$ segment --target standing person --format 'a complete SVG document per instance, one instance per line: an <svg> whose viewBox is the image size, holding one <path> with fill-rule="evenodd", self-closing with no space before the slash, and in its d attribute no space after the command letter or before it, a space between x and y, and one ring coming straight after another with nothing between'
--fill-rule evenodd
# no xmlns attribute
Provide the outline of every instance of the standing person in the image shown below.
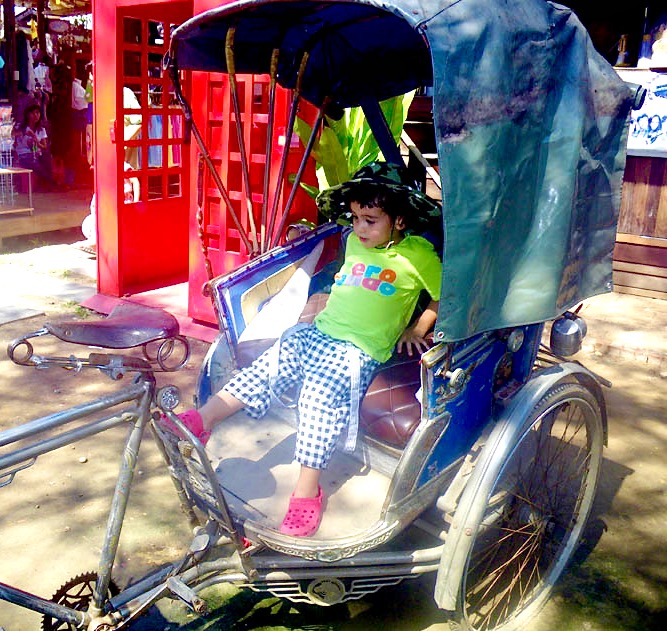
<svg viewBox="0 0 667 631"><path fill-rule="evenodd" d="M32 104L24 109L23 122L14 132L15 139L14 146L19 166L33 170L40 183L49 189L53 185L52 165L47 131L42 122L40 105Z"/></svg>
<svg viewBox="0 0 667 631"><path fill-rule="evenodd" d="M426 337L436 321L441 279L441 262L432 245L423 237L406 235L415 206L424 206L430 214L439 213L437 204L403 183L398 168L391 165L369 165L352 180L322 193L318 199L320 206L347 206L351 214L353 233L348 237L344 262L335 279L328 302L312 324L286 332L276 344L234 377L198 410L190 410L178 416L188 428L205 443L216 424L242 408L252 417L259 418L267 412L273 396L279 396L294 384L300 385L295 460L302 466L280 531L291 536L310 536L318 529L321 518L323 495L319 482L321 472L328 464L342 430L347 428L346 449L355 449L358 405L377 368L391 357L394 349L412 354L428 348ZM431 303L412 324L408 325L422 289L431 296ZM175 430L173 425L163 416L162 423Z"/></svg>
<svg viewBox="0 0 667 631"><path fill-rule="evenodd" d="M73 134L73 142L67 160L70 164L68 166L73 172L72 179L79 180L88 167L86 145L86 131L88 112L88 103L86 95L86 90L82 82L82 77L75 76L72 83L71 90L71 126Z"/></svg>

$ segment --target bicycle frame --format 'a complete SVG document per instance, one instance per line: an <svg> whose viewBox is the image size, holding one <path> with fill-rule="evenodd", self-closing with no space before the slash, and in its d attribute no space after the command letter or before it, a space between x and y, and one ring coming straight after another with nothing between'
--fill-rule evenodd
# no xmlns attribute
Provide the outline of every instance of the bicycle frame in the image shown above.
<svg viewBox="0 0 667 631"><path fill-rule="evenodd" d="M28 445L0 457L0 487L9 484L20 470L32 466L38 457L54 450L121 425L130 425L130 430L123 448L120 470L114 491L98 568L98 578L91 611L84 613L70 609L7 585L0 582L0 598L79 626L88 624L96 612L100 612L111 581L111 574L129 498L129 491L134 477L139 449L155 397L155 380L152 373L141 373L130 387L61 412L53 414L5 431L0 434L0 448L15 445L22 441L31 441ZM119 411L85 423L53 437L46 437L47 433L97 413L104 413L124 404L128 406Z"/></svg>

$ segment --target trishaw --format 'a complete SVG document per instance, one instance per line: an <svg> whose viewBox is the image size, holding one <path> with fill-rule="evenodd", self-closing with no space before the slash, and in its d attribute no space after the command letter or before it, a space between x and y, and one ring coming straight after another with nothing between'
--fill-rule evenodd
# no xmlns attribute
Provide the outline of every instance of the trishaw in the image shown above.
<svg viewBox="0 0 667 631"><path fill-rule="evenodd" d="M340 261L346 231L339 216L286 238L289 209L321 127L347 107L362 107L386 162L403 164L406 158L389 129L378 102L419 88L432 94L437 165L425 167L442 189L442 296L432 347L417 358L397 356L381 367L360 405L359 438L355 453L337 452L322 481L329 502L318 533L302 539L282 534L277 528L293 481L292 447L296 420L289 399L276 402L268 416L257 422L240 413L218 426L206 447L180 423L174 411L182 399L175 387L156 388L154 371L179 369L188 358L188 345L169 314L123 305L102 321L54 323L11 343L7 352L19 365L98 368L113 379L133 375L133 383L113 394L0 433L0 480L4 484L46 452L125 423L129 431L98 570L68 583L50 601L0 582L0 598L44 614L44 629L124 629L161 597L180 598L199 614L207 611L201 590L225 582L299 602L333 606L426 573L436 573L434 600L457 628L506 631L523 627L542 606L575 552L593 503L607 428L602 379L568 357L579 351L586 327L575 309L585 298L611 290L611 261L625 159L627 120L642 90L625 84L594 50L586 32L569 9L541 0L243 0L200 14L175 29L165 69L170 72L192 136L247 246L249 262L207 283L222 329L201 369L195 400L202 404L237 369L280 336L282 328L311 317L323 303ZM283 145L288 153L300 104L307 101L317 112L289 195L270 197L271 177L264 177L260 204L253 202L248 166L243 168L248 198L243 208L228 195L180 88L182 74L193 70L229 74L241 153L249 161L235 73L269 74L271 99L277 84L292 91L293 99ZM118 591L111 578L139 446L150 425L195 534L179 562L159 568ZM45 335L97 349L86 357L45 357L36 353L30 340ZM241 213L255 213L252 236L242 232ZM179 437L157 421L162 413L182 429ZM541 344L547 328L551 345ZM279 180L288 177L282 162Z"/></svg>

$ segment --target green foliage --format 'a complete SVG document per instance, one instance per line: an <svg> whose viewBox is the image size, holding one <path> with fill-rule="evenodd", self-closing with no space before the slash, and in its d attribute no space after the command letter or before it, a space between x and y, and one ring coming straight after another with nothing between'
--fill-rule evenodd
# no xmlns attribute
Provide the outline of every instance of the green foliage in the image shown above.
<svg viewBox="0 0 667 631"><path fill-rule="evenodd" d="M87 319L92 315L92 311L80 305L76 301L70 300L63 302L63 306L67 309L70 309L74 311L75 316L79 319Z"/></svg>
<svg viewBox="0 0 667 631"><path fill-rule="evenodd" d="M316 160L319 190L347 181L361 168L374 161L382 159L382 155L376 140L360 107L344 109L344 114L339 121L326 116L321 132L313 147L312 156ZM398 144L408 110L414 96L414 91L405 95L394 97L381 102L380 105L395 140ZM301 141L305 146L313 128L301 119L297 117L295 130ZM305 190L313 197L318 191L304 185Z"/></svg>

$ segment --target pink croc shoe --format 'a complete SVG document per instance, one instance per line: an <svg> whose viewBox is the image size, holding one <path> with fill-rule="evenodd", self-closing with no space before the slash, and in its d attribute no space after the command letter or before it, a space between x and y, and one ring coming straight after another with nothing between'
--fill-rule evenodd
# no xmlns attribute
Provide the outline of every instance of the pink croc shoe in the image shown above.
<svg viewBox="0 0 667 631"><path fill-rule="evenodd" d="M183 423L200 441L204 446L208 441L212 432L204 429L202 417L197 410L191 409L177 415ZM170 431L181 438L185 438L181 430L175 424L171 422L167 416L163 414L160 418L158 422Z"/></svg>
<svg viewBox="0 0 667 631"><path fill-rule="evenodd" d="M319 527L322 515L322 505L324 497L321 487L318 487L318 493L317 497L311 498L297 498L292 495L290 499L288 510L282 523L280 528L280 532L287 535L299 537L304 537L309 536L315 533Z"/></svg>

